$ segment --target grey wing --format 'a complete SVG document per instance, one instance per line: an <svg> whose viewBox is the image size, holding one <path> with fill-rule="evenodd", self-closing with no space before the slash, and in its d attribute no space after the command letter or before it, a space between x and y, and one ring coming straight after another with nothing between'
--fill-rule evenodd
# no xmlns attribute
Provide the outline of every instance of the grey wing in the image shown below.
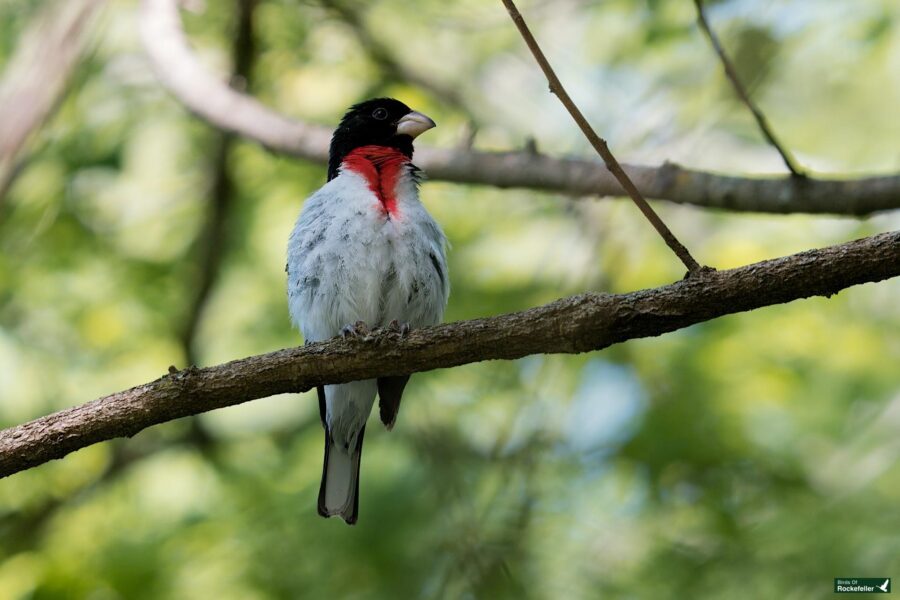
<svg viewBox="0 0 900 600"><path fill-rule="evenodd" d="M329 326L328 312L329 280L325 268L327 257L327 234L333 217L324 209L324 204L315 193L305 204L300 216L289 238L286 269L288 280L287 284L289 311L292 321L302 332L306 341L318 341L332 336Z"/></svg>
<svg viewBox="0 0 900 600"><path fill-rule="evenodd" d="M442 230L436 222L429 218L425 226L427 245L425 249L427 256L427 262L425 263L426 279L432 289L424 297L426 304L426 313L430 318L425 319L431 324L439 324L443 319L443 314L449 298L450 286L446 255L447 240Z"/></svg>
<svg viewBox="0 0 900 600"><path fill-rule="evenodd" d="M450 290L446 257L446 239L438 224L428 217L421 222L420 228L422 235L416 238L418 242L413 255L416 264L413 291L410 295L407 308L410 322L412 326L435 325L442 321ZM392 430L397 418L404 389L411 376L402 376L382 377L377 380L380 418L388 430Z"/></svg>

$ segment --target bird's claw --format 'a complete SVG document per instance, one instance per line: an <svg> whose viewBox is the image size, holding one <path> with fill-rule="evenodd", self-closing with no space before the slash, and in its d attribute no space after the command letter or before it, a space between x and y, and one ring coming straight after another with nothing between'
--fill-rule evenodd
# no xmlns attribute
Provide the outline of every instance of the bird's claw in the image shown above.
<svg viewBox="0 0 900 600"><path fill-rule="evenodd" d="M395 318L386 327L382 328L370 329L368 325L363 321L358 321L353 324L345 325L341 330L341 335L344 339L353 338L361 338L366 341L371 340L374 334L385 331L405 337L409 334L410 326L408 322L400 322Z"/></svg>
<svg viewBox="0 0 900 600"><path fill-rule="evenodd" d="M410 332L410 326L408 322L400 323L396 318L390 322L388 326L388 330L393 333L398 333L400 336L405 338Z"/></svg>
<svg viewBox="0 0 900 600"><path fill-rule="evenodd" d="M345 325L341 330L341 334L343 338L363 336L363 337L367 336L370 332L369 328L365 322L360 320L351 325L352 324Z"/></svg>

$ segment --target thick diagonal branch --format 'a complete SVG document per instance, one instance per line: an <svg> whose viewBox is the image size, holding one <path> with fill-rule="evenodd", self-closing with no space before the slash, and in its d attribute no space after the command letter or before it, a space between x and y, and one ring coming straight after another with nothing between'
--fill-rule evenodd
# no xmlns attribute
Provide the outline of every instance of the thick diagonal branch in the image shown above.
<svg viewBox="0 0 900 600"><path fill-rule="evenodd" d="M633 338L656 336L721 316L814 296L830 296L849 286L900 276L900 230L725 271L704 272L667 286L620 295L585 293L521 312L449 324L413 331L405 339L384 331L367 340L333 340L247 358L204 369L188 369L0 432L0 476L6 476L41 464L97 442L135 434L155 424L272 395L307 390L318 385L418 372L495 359L514 359L538 353L577 353L601 349Z"/></svg>
<svg viewBox="0 0 900 600"><path fill-rule="evenodd" d="M51 115L63 96L70 78L83 54L88 42L91 22L103 4L103 0L67 0L53 3L42 10L35 22L22 37L4 72L0 87L0 203L22 164L21 153L29 138Z"/></svg>
<svg viewBox="0 0 900 600"><path fill-rule="evenodd" d="M331 130L324 127L290 119L263 105L253 98L230 88L225 77L214 76L203 67L189 47L182 28L176 0L143 0L139 23L145 47L160 81L190 111L218 128L239 134L275 151L323 164L327 163ZM671 163L658 166L621 165L624 171L645 197L724 210L781 213L823 213L847 215L866 215L874 212L900 208L900 174L868 177L854 180L805 178L729 176L687 169ZM552 157L530 151L490 152L471 150L418 147L415 162L427 172L430 179L507 188L525 188L578 196L611 196L621 194L621 186L600 161Z"/></svg>
<svg viewBox="0 0 900 600"><path fill-rule="evenodd" d="M611 152L606 141L597 134L566 91L520 13L512 0L502 0L511 18L548 81L551 92L557 96L595 150L602 158L607 168L614 176L623 189L657 231L669 247L685 265L689 272L700 270L700 266L687 249L675 236L647 202Z"/></svg>
<svg viewBox="0 0 900 600"><path fill-rule="evenodd" d="M805 177L805 175L796 163L790 152L777 138L761 110L752 99L743 84L735 68L707 19L705 13L703 0L694 0L697 12L698 23L713 47L721 62L725 73L736 93L740 99L750 111L756 121L761 132L767 141L774 147L793 176L798 177Z"/></svg>

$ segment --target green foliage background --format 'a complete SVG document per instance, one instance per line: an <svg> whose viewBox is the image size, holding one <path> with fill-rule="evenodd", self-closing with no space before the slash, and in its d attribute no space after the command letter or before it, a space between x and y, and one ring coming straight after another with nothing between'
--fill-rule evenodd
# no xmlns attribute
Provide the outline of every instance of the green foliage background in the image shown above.
<svg viewBox="0 0 900 600"><path fill-rule="evenodd" d="M0 598L17 599L496 598L791 598L830 597L833 576L900 576L900 285L894 281L709 322L656 339L634 341L597 353L478 364L414 376L395 432L369 427L362 480L360 524L353 528L315 516L322 437L313 394L280 396L201 416L203 439L189 421L166 424L0 481ZM216 132L194 119L156 84L137 40L135 2L116 0L105 10L94 49L56 116L33 141L28 163L0 208L0 425L5 427L150 380L187 360L178 336L198 277L198 239L209 200ZM252 93L287 114L333 125L347 105L369 95L396 95L440 123L426 142L449 147L464 138L468 113L474 116L482 149L521 147L532 136L545 153L590 156L590 151L541 78L498 1L349 3L401 63L461 93L463 108L384 73L344 23L315 1L263 0L257 9L258 46ZM570 91L622 161L652 164L669 159L688 166L741 173L782 171L776 153L762 143L748 112L736 102L685 0L560 1L522 2L521 6ZM712 5L711 18L771 122L802 163L818 171L846 175L899 170L900 7L895 0L762 2L727 0ZM682 276L679 264L629 202L428 182L422 195L452 241L449 321L508 312L588 289L621 292L668 283ZM239 141L226 161L237 183L223 268L202 318L196 345L202 366L299 343L287 317L283 275L285 240L304 198L324 181L324 170ZM730 214L656 203L663 217L701 261L722 269L899 227L897 213L865 219ZM234 3L222 1L185 20L195 48L211 69L228 72ZM0 4L0 65L41 2L4 0Z"/></svg>

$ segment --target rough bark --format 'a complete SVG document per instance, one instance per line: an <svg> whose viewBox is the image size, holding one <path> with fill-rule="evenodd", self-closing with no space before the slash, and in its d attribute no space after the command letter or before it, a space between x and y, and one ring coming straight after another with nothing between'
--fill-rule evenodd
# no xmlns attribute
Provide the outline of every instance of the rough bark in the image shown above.
<svg viewBox="0 0 900 600"><path fill-rule="evenodd" d="M288 118L266 107L252 97L230 88L224 78L213 75L204 68L191 50L182 28L176 0L142 0L140 25L145 47L160 80L187 109L216 127L253 140L274 151L325 164L331 131L327 128ZM900 174L850 179L800 178L788 176L754 177L729 176L687 169L670 163L657 166L621 165L644 197L733 211L784 213L824 213L848 215L864 215L879 211L900 208ZM415 161L427 172L430 179L507 188L526 188L579 196L617 196L622 194L622 187L600 161L546 156L533 151L485 152L469 149L445 149L418 147Z"/></svg>
<svg viewBox="0 0 900 600"><path fill-rule="evenodd" d="M585 293L524 311L416 330L405 338L383 331L364 339L334 340L258 355L203 369L192 368L168 374L158 380L0 431L0 478L22 471L95 443L121 436L130 436L159 423L276 394L308 390L315 386L390 375L401 375L493 359L514 359L537 353L577 353L601 349L629 339L656 336L717 317L812 296L829 296L849 286L900 276L900 230L818 250L813 250L725 271L703 271L667 286L620 295Z"/></svg>

